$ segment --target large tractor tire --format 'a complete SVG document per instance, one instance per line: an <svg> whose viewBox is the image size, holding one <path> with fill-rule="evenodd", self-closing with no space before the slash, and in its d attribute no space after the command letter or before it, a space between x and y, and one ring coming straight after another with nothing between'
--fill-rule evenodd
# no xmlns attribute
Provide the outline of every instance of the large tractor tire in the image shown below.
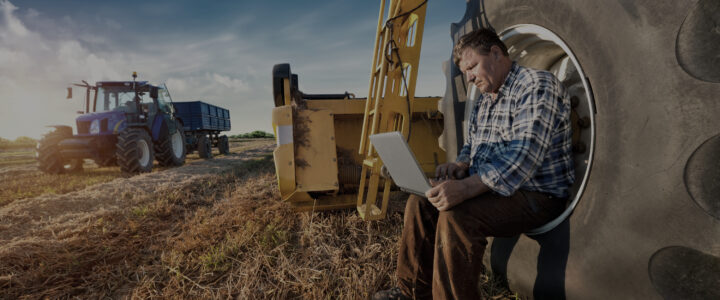
<svg viewBox="0 0 720 300"><path fill-rule="evenodd" d="M100 167L110 167L117 166L117 160L115 155L112 156L104 157L97 159L94 160L96 164Z"/></svg>
<svg viewBox="0 0 720 300"><path fill-rule="evenodd" d="M496 272L505 273L513 290L536 298L611 299L615 298L670 299L719 299L720 265L720 156L720 101L720 62L717 56L720 40L716 25L720 22L720 4L714 0L668 1L510 0L468 1L468 11L461 22L453 25L454 40L480 24L492 26L508 45L511 57L526 64L564 74L567 87L578 103L575 122L580 128L576 158L586 156L577 164L573 215L552 230L538 235L524 235L514 239L495 239L485 258ZM452 85L463 80L453 65L448 65L448 84L444 103L454 116L462 118L465 90ZM446 124L460 140L462 129L455 124ZM446 144L455 145L446 135Z"/></svg>
<svg viewBox="0 0 720 300"><path fill-rule="evenodd" d="M118 139L116 147L116 152L117 162L120 167L122 172L131 173L137 173L150 172L153 166L154 154L151 137L145 130L138 128L129 128L124 130L118 135Z"/></svg>
<svg viewBox="0 0 720 300"><path fill-rule="evenodd" d="M186 156L185 137L182 125L178 122L176 122L176 127L177 129L174 133L166 135L155 144L156 158L160 166L180 166L184 164Z"/></svg>
<svg viewBox="0 0 720 300"><path fill-rule="evenodd" d="M201 135L198 139L198 149L199 157L207 159L209 159L213 157L212 148L212 142L210 138L206 135Z"/></svg>
<svg viewBox="0 0 720 300"><path fill-rule="evenodd" d="M218 147L220 154L229 154L230 152L229 141L227 136L224 135L219 137Z"/></svg>
<svg viewBox="0 0 720 300"><path fill-rule="evenodd" d="M72 137L72 128L68 127L59 127L53 131L45 135L38 143L36 147L38 164L38 168L45 173L54 174L77 172L83 171L83 159L72 159L68 160L63 158L60 153L60 149L58 145L62 140Z"/></svg>

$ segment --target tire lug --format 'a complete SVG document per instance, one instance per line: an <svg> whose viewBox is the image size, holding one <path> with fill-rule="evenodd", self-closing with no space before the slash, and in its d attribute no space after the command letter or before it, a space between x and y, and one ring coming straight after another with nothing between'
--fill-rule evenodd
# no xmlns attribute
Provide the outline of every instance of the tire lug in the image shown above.
<svg viewBox="0 0 720 300"><path fill-rule="evenodd" d="M579 105L579 98L576 96L572 96L570 99L571 103L571 107L574 108L578 107Z"/></svg>
<svg viewBox="0 0 720 300"><path fill-rule="evenodd" d="M572 147L572 151L575 153L581 154L585 152L586 151L586 147L584 143L582 142L576 142Z"/></svg>
<svg viewBox="0 0 720 300"><path fill-rule="evenodd" d="M579 126L584 129L589 127L590 125L590 121L589 117L585 116L586 117L579 118L577 121L578 126Z"/></svg>

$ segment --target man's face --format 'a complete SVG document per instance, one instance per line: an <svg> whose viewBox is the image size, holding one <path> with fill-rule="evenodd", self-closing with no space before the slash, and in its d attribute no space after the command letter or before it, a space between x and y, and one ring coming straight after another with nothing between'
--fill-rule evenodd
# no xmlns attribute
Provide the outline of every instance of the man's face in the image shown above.
<svg viewBox="0 0 720 300"><path fill-rule="evenodd" d="M478 90L484 93L497 93L500 87L503 83L500 74L500 64L496 53L491 48L491 52L485 55L479 54L476 50L467 48L463 51L460 60L459 67L465 76L468 83L476 86Z"/></svg>

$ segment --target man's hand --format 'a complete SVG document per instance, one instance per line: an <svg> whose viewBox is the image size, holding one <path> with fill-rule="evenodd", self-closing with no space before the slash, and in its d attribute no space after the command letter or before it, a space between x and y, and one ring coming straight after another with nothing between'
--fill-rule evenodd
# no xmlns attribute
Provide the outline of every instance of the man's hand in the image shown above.
<svg viewBox="0 0 720 300"><path fill-rule="evenodd" d="M425 195L433 206L434 206L440 211L446 211L468 199L475 197L489 190L489 189L482 181L479 176L474 175L460 180L446 180L441 182L435 181L431 181L433 187L425 193Z"/></svg>
<svg viewBox="0 0 720 300"><path fill-rule="evenodd" d="M436 168L435 177L437 179L460 179L464 178L468 176L468 172L469 166L467 163L459 162L452 162L450 163L445 163L440 165Z"/></svg>
<svg viewBox="0 0 720 300"><path fill-rule="evenodd" d="M451 208L467 199L465 193L466 188L461 180L454 180L450 179L437 183L433 182L434 187L426 192L425 195L434 207L435 206L439 211L445 211Z"/></svg>

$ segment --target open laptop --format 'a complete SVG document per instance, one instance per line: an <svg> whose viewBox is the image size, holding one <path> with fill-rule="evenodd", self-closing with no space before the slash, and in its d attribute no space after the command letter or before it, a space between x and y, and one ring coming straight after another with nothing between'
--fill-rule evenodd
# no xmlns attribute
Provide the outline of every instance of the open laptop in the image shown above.
<svg viewBox="0 0 720 300"><path fill-rule="evenodd" d="M401 133L394 130L394 132L390 132L371 135L370 140L389 172L394 182L404 191L424 197L426 191L432 187L429 182Z"/></svg>

